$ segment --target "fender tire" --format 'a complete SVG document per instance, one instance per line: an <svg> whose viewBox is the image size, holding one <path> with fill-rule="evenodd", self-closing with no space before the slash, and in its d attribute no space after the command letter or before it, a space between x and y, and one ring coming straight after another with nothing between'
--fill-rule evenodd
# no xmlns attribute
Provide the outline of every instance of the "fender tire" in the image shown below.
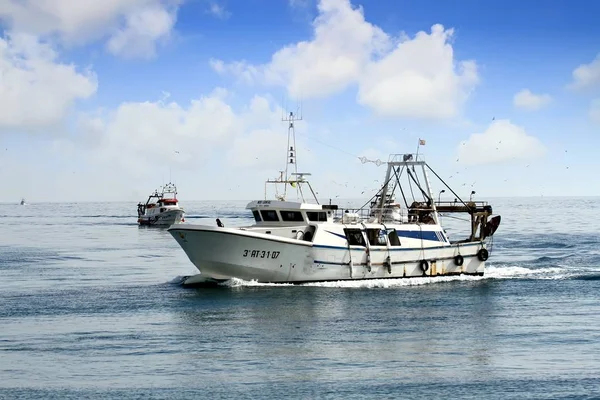
<svg viewBox="0 0 600 400"><path fill-rule="evenodd" d="M483 262L487 260L489 257L489 252L484 248L483 248L479 250L477 254L478 259Z"/></svg>

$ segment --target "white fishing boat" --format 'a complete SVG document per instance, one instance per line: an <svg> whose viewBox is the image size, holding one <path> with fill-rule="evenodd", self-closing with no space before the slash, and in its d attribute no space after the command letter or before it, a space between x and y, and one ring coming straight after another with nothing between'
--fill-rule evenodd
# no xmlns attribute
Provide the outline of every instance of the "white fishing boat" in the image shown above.
<svg viewBox="0 0 600 400"><path fill-rule="evenodd" d="M169 183L159 189L154 191L148 198L145 204L139 203L137 211L138 213L138 222L140 225L163 226L168 226L184 222L184 209L178 204L176 184Z"/></svg>
<svg viewBox="0 0 600 400"><path fill-rule="evenodd" d="M297 173L294 128L294 116L290 113L288 139L288 158L285 174L274 180L267 180L267 184L284 185L283 192L268 200L265 188L265 200L252 201L247 206L254 216L255 224L243 227L226 227L217 219L217 226L183 224L170 227L169 231L201 274L186 279L184 285L235 278L265 282L300 283L304 282L445 276L450 275L483 275L488 254L487 244L500 224L500 216L491 217L493 208L485 202L462 201L456 193L446 186L457 197L455 202L434 201L428 170L439 177L418 154L391 155L388 161L384 184L365 207L355 210L341 209L331 204L320 204L306 177L311 174ZM449 238L440 222L440 213L463 213L470 216L470 234L457 240ZM300 201L286 201L288 187L294 187ZM305 201L304 191L307 187L312 195L312 202ZM398 190L403 199L404 207L394 199ZM421 200L406 198L411 192L420 194ZM406 184L417 190L407 191ZM294 172L287 176L290 165Z"/></svg>

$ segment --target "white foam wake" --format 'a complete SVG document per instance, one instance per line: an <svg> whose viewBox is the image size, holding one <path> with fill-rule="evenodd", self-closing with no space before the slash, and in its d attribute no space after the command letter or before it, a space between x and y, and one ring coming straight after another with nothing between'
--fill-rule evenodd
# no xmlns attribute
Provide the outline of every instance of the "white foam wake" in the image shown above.
<svg viewBox="0 0 600 400"><path fill-rule="evenodd" d="M485 277L491 279L516 279L520 278L537 279L564 279L573 276L574 271L570 270L567 268L558 267L536 268L530 268L515 266L503 266L499 267L493 266L487 266L485 272Z"/></svg>
<svg viewBox="0 0 600 400"><path fill-rule="evenodd" d="M301 284L298 286L345 288L390 288L410 286L416 286L461 281L478 281L491 279L567 279L582 273L580 271L565 267L529 268L517 266L497 266L487 265L484 277L462 275L456 276L379 279L372 279L345 281L337 281L315 282ZM248 281L236 278L233 278L219 284L219 286L232 288L251 287L282 287L295 286L291 283L262 283L255 281ZM179 283L188 278L179 276L173 279L170 283Z"/></svg>
<svg viewBox="0 0 600 400"><path fill-rule="evenodd" d="M254 280L250 281L246 281L241 279L235 278L231 279L219 284L219 286L234 287L243 287L266 286L272 286L279 287L290 286L294 285L291 283L261 283Z"/></svg>
<svg viewBox="0 0 600 400"><path fill-rule="evenodd" d="M573 276L575 272L571 271L567 268L555 267L541 268L535 269L516 266L504 266L498 267L492 266L488 266L483 277L463 275L455 276L382 279L371 279L347 281L337 281L315 282L301 284L298 286L346 288L388 288L434 284L461 281L479 281L489 279L517 279L521 278L534 279L565 279ZM247 281L235 278L221 284L222 286L233 287L249 287L266 286L277 287L294 286L290 283L260 283L256 281Z"/></svg>
<svg viewBox="0 0 600 400"><path fill-rule="evenodd" d="M315 282L299 284L298 286L323 287L348 288L392 288L396 287L424 285L434 283L457 281L475 281L485 279L484 277L468 276L447 276L443 277L421 277L406 279L408 278L380 279L371 279L347 281L335 281ZM294 286L290 283L262 283L255 281L247 281L234 278L220 284L221 286L232 287L257 287L262 286L281 287Z"/></svg>

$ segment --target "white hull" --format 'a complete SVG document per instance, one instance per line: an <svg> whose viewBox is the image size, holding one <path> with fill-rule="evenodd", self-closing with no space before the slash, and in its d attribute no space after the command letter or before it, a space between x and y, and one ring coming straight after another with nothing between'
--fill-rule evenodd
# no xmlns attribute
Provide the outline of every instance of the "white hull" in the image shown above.
<svg viewBox="0 0 600 400"><path fill-rule="evenodd" d="M181 223L184 216L184 210L180 209L176 209L174 210L169 210L151 215L143 215L138 218L138 223L141 225L164 226L168 226Z"/></svg>
<svg viewBox="0 0 600 400"><path fill-rule="evenodd" d="M439 241L404 238L402 246L395 247L385 246L347 246L338 238L326 244L322 241L311 242L236 228L224 228L196 225L177 225L168 230L178 242L204 278L220 280L234 278L264 282L303 282L438 276L463 274L484 275L485 262L478 259L477 252L485 247L483 242L451 244L441 237ZM317 235L336 234L321 228ZM464 261L458 266L454 258L460 254ZM422 260L427 260L427 269L423 271Z"/></svg>

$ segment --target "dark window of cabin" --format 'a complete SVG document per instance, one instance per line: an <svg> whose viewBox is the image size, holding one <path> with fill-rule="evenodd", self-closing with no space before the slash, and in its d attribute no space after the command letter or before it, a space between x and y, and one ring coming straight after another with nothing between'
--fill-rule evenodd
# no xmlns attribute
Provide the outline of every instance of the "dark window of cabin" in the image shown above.
<svg viewBox="0 0 600 400"><path fill-rule="evenodd" d="M305 213L307 214L309 220L315 222L326 222L327 220L327 213L325 212L309 212Z"/></svg>
<svg viewBox="0 0 600 400"><path fill-rule="evenodd" d="M395 229L391 229L393 230L388 231L388 238L391 246L401 246L401 244L397 233Z"/></svg>
<svg viewBox="0 0 600 400"><path fill-rule="evenodd" d="M280 211L280 214L283 221L288 221L299 222L304 221L304 219L301 212L297 211Z"/></svg>
<svg viewBox="0 0 600 400"><path fill-rule="evenodd" d="M386 238L386 234L385 230L382 230L378 228L373 228L371 229L367 229L366 231L368 240L370 245L373 246L386 246L387 244Z"/></svg>
<svg viewBox="0 0 600 400"><path fill-rule="evenodd" d="M252 212L256 222L261 222L260 214L259 214L258 210L253 210Z"/></svg>
<svg viewBox="0 0 600 400"><path fill-rule="evenodd" d="M260 213L264 222L274 222L279 221L279 219L276 211L274 210L260 210Z"/></svg>
<svg viewBox="0 0 600 400"><path fill-rule="evenodd" d="M348 242L349 245L353 245L366 246L366 244L364 240L364 238L360 230L361 229L344 229Z"/></svg>

